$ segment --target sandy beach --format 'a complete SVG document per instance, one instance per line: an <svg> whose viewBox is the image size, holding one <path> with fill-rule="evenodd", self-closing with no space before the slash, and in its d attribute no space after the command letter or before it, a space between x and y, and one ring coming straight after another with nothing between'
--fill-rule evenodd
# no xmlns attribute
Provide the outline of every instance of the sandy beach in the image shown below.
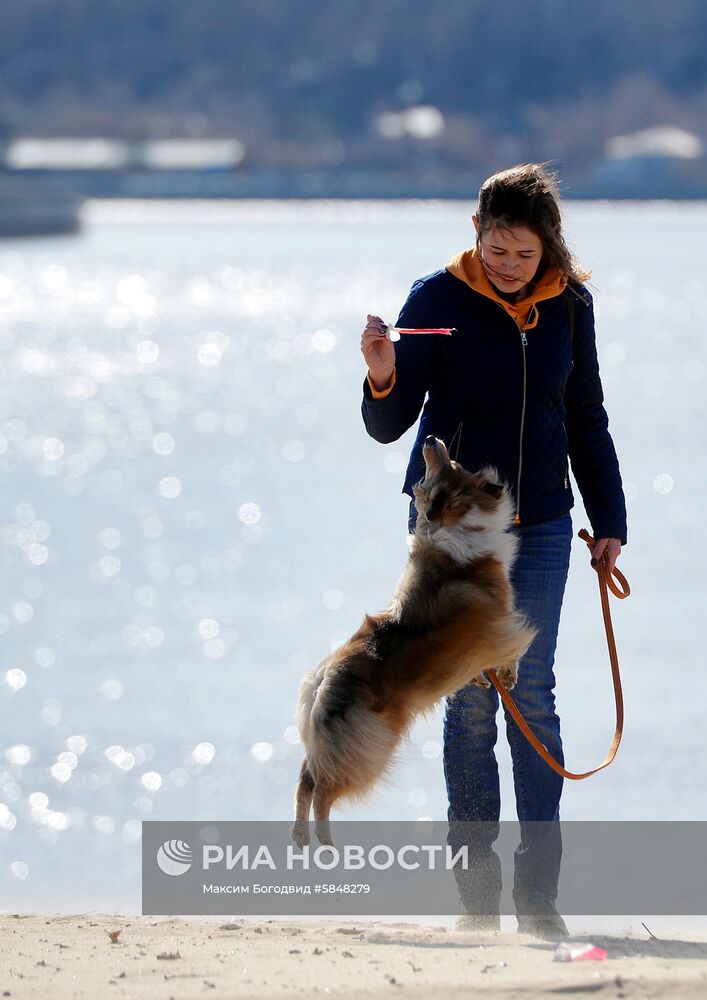
<svg viewBox="0 0 707 1000"><path fill-rule="evenodd" d="M0 916L0 996L22 1000L50 994L52 999L117 997L186 1000L190 998L280 998L311 995L340 998L466 996L481 994L496 998L557 996L588 993L608 998L704 998L707 994L707 940L612 935L580 935L571 939L574 946L590 941L607 952L606 961L554 962L555 944L512 933L481 935L434 926L380 922L364 924L346 921L297 922L102 915L94 913L78 915L20 914Z"/></svg>

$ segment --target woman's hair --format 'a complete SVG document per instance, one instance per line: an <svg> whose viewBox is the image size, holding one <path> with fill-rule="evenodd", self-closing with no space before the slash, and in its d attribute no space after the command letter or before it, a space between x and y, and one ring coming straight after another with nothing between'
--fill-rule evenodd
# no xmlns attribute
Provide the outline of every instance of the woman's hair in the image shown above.
<svg viewBox="0 0 707 1000"><path fill-rule="evenodd" d="M557 268L569 281L582 282L591 277L591 272L584 270L566 244L561 231L560 197L555 175L547 172L543 164L525 164L512 167L490 176L480 188L477 214L480 236L485 230L497 227L525 226L539 237L543 245L543 265Z"/></svg>

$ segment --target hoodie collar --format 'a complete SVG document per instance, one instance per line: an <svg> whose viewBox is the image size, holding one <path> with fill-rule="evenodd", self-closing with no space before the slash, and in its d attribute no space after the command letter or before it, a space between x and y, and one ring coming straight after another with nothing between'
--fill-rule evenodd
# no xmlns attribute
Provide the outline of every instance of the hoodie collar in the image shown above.
<svg viewBox="0 0 707 1000"><path fill-rule="evenodd" d="M532 289L528 295L517 302L510 302L500 296L489 280L483 267L476 248L470 248L459 253L445 266L448 271L475 291L499 303L514 320L522 331L532 329L537 325L539 317L537 302L552 298L562 293L567 284L566 278L555 268L548 268Z"/></svg>

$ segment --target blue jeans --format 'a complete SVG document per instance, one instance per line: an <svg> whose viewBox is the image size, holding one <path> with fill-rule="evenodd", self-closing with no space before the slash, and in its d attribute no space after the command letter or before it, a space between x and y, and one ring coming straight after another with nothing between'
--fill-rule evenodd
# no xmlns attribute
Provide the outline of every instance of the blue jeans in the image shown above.
<svg viewBox="0 0 707 1000"><path fill-rule="evenodd" d="M569 513L539 524L511 526L519 541L517 555L511 574L516 606L540 632L519 665L518 682L511 693L528 723L555 759L564 764L559 718L555 710L553 665L562 603L569 565L572 525ZM467 843L472 829L475 852L485 874L479 887L482 897L500 890L500 867L491 846L499 834L500 788L496 755L498 695L493 686L487 689L471 684L447 700L444 728L444 769L449 805L450 843ZM506 732L512 755L516 808L521 830L521 842L515 853L514 898L522 907L529 898L556 899L561 857L559 805L563 781L532 748L505 709Z"/></svg>

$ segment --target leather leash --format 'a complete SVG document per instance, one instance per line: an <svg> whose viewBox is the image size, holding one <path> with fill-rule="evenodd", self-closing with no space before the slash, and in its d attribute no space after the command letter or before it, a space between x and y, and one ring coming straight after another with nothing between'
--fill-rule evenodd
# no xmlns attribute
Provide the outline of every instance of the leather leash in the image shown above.
<svg viewBox="0 0 707 1000"><path fill-rule="evenodd" d="M622 737L624 717L624 708L617 652L611 619L608 597L608 589L619 599L624 599L629 596L630 590L627 580L616 567L608 575L603 556L596 566L598 578L601 604L611 665L616 708L616 723L613 741L603 761L596 767L584 773L574 773L567 770L557 762L529 727L508 690L502 685L493 669L486 670L487 676L501 697L506 707L523 734L538 753L554 771L568 779L579 780L586 778L607 767L614 759ZM591 552L595 545L595 540L586 529L581 529L578 534L587 544ZM618 581L620 587L612 580L612 576Z"/></svg>

